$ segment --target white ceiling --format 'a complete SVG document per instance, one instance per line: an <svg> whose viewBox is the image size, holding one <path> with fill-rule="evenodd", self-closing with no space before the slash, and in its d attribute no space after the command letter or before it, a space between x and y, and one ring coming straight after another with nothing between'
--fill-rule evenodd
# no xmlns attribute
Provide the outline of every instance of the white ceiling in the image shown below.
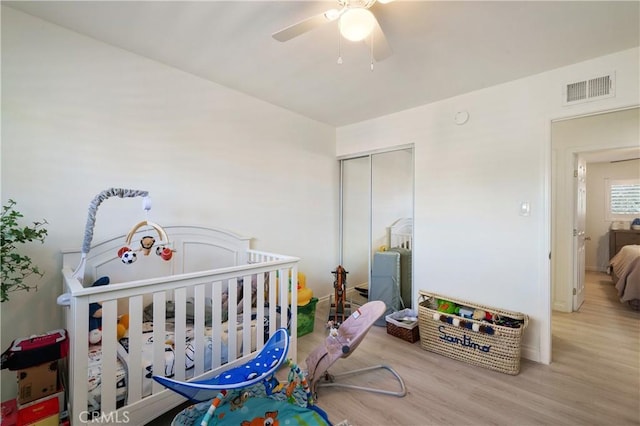
<svg viewBox="0 0 640 426"><path fill-rule="evenodd" d="M342 42L343 65L337 65L338 47L337 23L333 22L284 43L273 40L271 33L338 5L332 1L123 1L50 1L2 2L14 8L102 41L188 72L328 124L340 126L373 118L640 45L640 1L532 1L528 2L510 1L397 1L387 4L374 4L373 9L395 54L370 68L370 50L362 43Z"/></svg>

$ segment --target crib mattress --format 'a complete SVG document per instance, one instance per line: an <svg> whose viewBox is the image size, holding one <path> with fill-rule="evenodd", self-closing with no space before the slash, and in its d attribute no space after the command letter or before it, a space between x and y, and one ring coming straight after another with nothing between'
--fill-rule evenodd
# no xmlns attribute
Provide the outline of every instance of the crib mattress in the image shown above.
<svg viewBox="0 0 640 426"><path fill-rule="evenodd" d="M386 326L385 316L402 308L402 301L400 293L400 283L401 279L400 270L400 253L396 252L385 251L375 253L372 270L371 281L369 288L369 301L379 300L385 302L386 308L384 313L374 324L377 326Z"/></svg>

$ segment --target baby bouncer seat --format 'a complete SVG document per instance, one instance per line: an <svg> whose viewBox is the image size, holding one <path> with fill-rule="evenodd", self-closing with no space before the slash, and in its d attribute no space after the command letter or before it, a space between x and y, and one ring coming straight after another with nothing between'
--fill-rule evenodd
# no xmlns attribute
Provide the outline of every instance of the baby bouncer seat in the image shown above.
<svg viewBox="0 0 640 426"><path fill-rule="evenodd" d="M212 426L216 425L295 424L314 426L330 426L326 413L315 405L305 376L296 364L286 358L289 346L289 336L286 329L282 328L275 332L256 356L245 363L231 368L209 379L189 382L185 382L154 375L153 378L164 386L196 403L178 413L172 422L172 426ZM283 364L290 367L287 383L280 383L274 376L276 372Z"/></svg>
<svg viewBox="0 0 640 426"><path fill-rule="evenodd" d="M370 301L354 311L337 329L333 329L322 345L313 350L306 359L306 363L308 371L307 378L313 395L317 398L318 387L341 387L378 393L400 397L405 396L407 392L404 382L400 375L390 366L381 364L331 375L328 370L338 359L349 357L355 350L364 338L375 321L383 315L386 309L385 303L381 301ZM362 386L339 382L340 378L362 374L380 369L384 369L391 373L400 386L399 390L393 390Z"/></svg>
<svg viewBox="0 0 640 426"><path fill-rule="evenodd" d="M357 309L314 350L306 359L308 371L306 377L298 366L286 359L289 341L286 329L280 329L273 335L254 359L225 371L210 379L192 382L183 382L160 376L152 377L158 382L193 401L203 401L189 407L178 414L171 425L178 426L204 426L240 424L275 424L276 419L281 424L331 425L325 412L315 405L317 389L323 386L333 386L373 392L400 397L406 396L407 391L403 380L397 372L387 365L377 365L333 375L327 371L337 360L350 356L362 341L373 324L385 312L386 304L380 301L371 301ZM391 373L399 384L399 390L393 390L361 386L337 381L341 377L366 373L383 368ZM272 376L282 364L291 367L287 384L281 384ZM268 423L259 423L263 420Z"/></svg>

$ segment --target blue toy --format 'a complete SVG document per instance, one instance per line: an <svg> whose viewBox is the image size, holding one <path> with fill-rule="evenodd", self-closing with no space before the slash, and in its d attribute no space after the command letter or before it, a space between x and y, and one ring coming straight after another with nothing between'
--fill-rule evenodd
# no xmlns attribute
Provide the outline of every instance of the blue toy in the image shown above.
<svg viewBox="0 0 640 426"><path fill-rule="evenodd" d="M169 389L193 401L203 401L215 398L220 391L247 387L258 382L268 380L285 361L289 346L289 337L286 329L280 327L268 341L255 358L243 364L225 371L209 379L200 381L186 382L179 381L160 376L154 375L153 379Z"/></svg>

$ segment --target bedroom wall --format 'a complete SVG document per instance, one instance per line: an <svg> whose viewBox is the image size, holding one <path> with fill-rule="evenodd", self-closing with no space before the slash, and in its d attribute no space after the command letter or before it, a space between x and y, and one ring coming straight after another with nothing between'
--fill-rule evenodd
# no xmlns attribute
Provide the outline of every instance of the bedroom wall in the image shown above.
<svg viewBox="0 0 640 426"><path fill-rule="evenodd" d="M609 230L612 222L606 219L605 203L606 191L605 183L606 179L640 179L640 159L616 163L604 162L587 163L587 200L586 233L592 239L587 242L585 253L586 270L606 272L610 257L609 248ZM636 122L635 133L637 134L640 130Z"/></svg>
<svg viewBox="0 0 640 426"><path fill-rule="evenodd" d="M338 165L335 153L335 129L191 75L66 30L2 6L2 201L14 199L27 221L47 218L49 234L44 245L25 246L25 252L46 272L36 292L18 293L1 305L2 349L7 349L13 339L61 327L62 309L54 303L61 289L61 250L81 247L89 202L98 193L113 186L149 190L153 201L150 219L163 225L188 224L217 227L254 237L253 248L302 257L299 269L308 275L307 283L318 296L328 295L332 286L331 270L337 265ZM106 200L98 211L94 242L128 232L133 225L145 218L140 198ZM15 395L15 374L2 371L2 401Z"/></svg>
<svg viewBox="0 0 640 426"><path fill-rule="evenodd" d="M419 289L424 289L525 313L531 318L523 343L523 357L547 363L551 361L550 311L551 285L550 253L552 245L557 261L567 256L566 238L551 242L551 159L562 157L563 153L551 153L551 120L638 105L639 101L638 48L614 54L364 122L337 128L337 155L341 156L410 143L415 145L414 299ZM567 83L616 70L617 97L566 107L561 106L562 86ZM556 231L567 233L566 217L571 209L564 200L557 200L559 220L554 222ZM458 111L468 111L470 118L466 124L457 126L453 119ZM522 201L530 202L530 216L520 216L519 208ZM558 282L559 294L568 294L567 282Z"/></svg>

